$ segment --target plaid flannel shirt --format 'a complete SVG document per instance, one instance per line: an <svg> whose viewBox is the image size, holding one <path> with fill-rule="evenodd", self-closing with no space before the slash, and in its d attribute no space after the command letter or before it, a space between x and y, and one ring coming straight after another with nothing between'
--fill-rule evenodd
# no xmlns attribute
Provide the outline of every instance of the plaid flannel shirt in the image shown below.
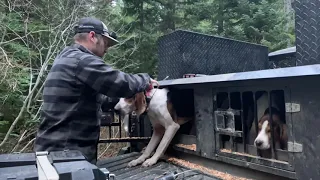
<svg viewBox="0 0 320 180"><path fill-rule="evenodd" d="M87 159L92 163L96 163L97 153L97 148L100 132L100 127L99 110L102 103L103 95L111 97L129 97L148 88L150 76L144 73L136 74L127 74L112 68L104 63L101 58L96 56L86 48L78 44L74 44L63 49L61 53L57 56L44 84L43 95L43 105L41 113L42 120L39 126L34 146L34 151L53 151L70 149L71 150L80 150Z"/></svg>

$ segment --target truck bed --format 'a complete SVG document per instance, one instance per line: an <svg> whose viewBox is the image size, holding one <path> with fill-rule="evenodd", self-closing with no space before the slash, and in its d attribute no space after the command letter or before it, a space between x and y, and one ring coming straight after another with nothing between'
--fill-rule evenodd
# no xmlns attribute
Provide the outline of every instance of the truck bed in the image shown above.
<svg viewBox="0 0 320 180"><path fill-rule="evenodd" d="M185 171L190 170L190 169L174 164L166 162L163 160L159 160L158 163L151 167L145 168L139 166L128 168L127 165L131 160L138 158L140 153L133 152L135 153L131 153L122 155L101 160L96 163L99 168L105 168L111 172L109 173L115 174L117 180L121 179L122 180L130 179L131 180L152 180L157 177L159 177L167 173L171 173L175 171L178 173ZM187 172L183 174L179 175L177 179L196 180L222 180L219 178L208 175L196 170L193 171Z"/></svg>

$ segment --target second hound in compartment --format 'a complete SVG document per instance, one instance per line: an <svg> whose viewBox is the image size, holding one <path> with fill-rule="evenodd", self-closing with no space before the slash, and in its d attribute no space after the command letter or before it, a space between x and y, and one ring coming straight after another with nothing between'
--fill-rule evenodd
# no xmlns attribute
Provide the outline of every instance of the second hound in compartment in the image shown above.
<svg viewBox="0 0 320 180"><path fill-rule="evenodd" d="M260 106L260 112L258 112L258 114L260 118L258 122L258 132L256 137L254 141L254 145L259 149L261 150L261 153L262 157L270 158L271 156L271 146L272 140L271 135L271 128L273 128L273 132L274 148L277 149L287 150L287 141L288 143L287 129L286 125L280 113L279 107L276 102L275 98L272 99L271 115L270 113L268 105L268 101L266 97L264 101L265 102L261 102L260 105L266 104L264 106ZM271 121L271 116L272 118L272 123L270 123ZM265 97L268 95L264 95ZM260 99L263 100L263 98ZM264 111L261 110L264 109ZM252 127L255 128L255 126ZM258 104L259 106L259 101Z"/></svg>
<svg viewBox="0 0 320 180"><path fill-rule="evenodd" d="M156 164L159 159L164 153L168 147L176 133L180 129L180 125L181 125L193 119L194 115L193 98L193 92L186 90L177 90L165 88L157 89L153 89L145 94L150 94L151 98L149 103L149 107L147 109L147 104L146 97L144 92L138 93L132 98L120 98L119 102L116 104L115 109L119 111L122 116L127 116L134 111L135 111L139 119L140 114L146 113L153 127L153 133L151 139L148 144L142 155L138 158L129 162L128 166L131 167L136 166L140 164L144 167L152 166L152 165ZM152 157L150 155L156 150Z"/></svg>
<svg viewBox="0 0 320 180"><path fill-rule="evenodd" d="M265 150L270 148L272 142L271 141L271 126L270 119L269 108L268 108L260 119L258 123L258 134L254 142L256 147L262 150ZM288 142L286 126L281 120L278 112L275 108L272 108L272 122L273 130L274 134L275 148L282 149L287 149L287 140Z"/></svg>

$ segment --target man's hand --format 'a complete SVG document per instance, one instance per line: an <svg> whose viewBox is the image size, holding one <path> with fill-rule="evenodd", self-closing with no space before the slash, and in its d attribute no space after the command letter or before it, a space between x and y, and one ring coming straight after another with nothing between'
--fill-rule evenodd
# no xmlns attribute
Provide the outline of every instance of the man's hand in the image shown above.
<svg viewBox="0 0 320 180"><path fill-rule="evenodd" d="M150 82L149 87L145 90L148 91L152 90L154 85L159 86L159 83L155 80L151 78L150 77Z"/></svg>
<svg viewBox="0 0 320 180"><path fill-rule="evenodd" d="M160 86L159 85L158 81L154 80L155 79L150 78L150 84L153 85L155 84L156 86Z"/></svg>

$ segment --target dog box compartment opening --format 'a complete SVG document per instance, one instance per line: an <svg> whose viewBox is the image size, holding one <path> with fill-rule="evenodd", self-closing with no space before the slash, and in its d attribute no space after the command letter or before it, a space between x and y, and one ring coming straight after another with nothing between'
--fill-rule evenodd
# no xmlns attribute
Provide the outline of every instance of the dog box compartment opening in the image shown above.
<svg viewBox="0 0 320 180"><path fill-rule="evenodd" d="M289 159L288 153L285 146L286 142L281 141L282 135L284 134L286 121L285 116L285 102L284 90L279 90L260 91L234 91L230 90L222 91L217 91L213 96L215 104L214 109L215 126L217 147L218 154L221 155L248 161L252 161L263 164L286 169L283 165L286 166ZM268 115L272 113L272 117Z"/></svg>
<svg viewBox="0 0 320 180"><path fill-rule="evenodd" d="M178 117L182 117L183 119L187 119L187 122L181 124L179 129L176 134L171 144L175 146L176 147L192 151L196 151L196 131L194 117L194 93L193 89L188 89L170 88L170 91L168 95L169 99L169 100L173 105L177 114Z"/></svg>

